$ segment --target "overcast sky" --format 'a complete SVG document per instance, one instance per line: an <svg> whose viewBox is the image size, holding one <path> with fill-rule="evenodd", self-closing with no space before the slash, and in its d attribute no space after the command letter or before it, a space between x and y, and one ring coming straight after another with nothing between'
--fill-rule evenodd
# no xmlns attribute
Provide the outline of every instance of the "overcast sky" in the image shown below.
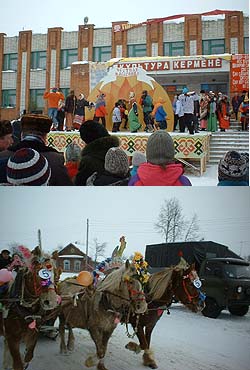
<svg viewBox="0 0 250 370"><path fill-rule="evenodd" d="M144 255L145 245L164 241L154 228L161 207L165 201L175 196L180 202L185 216L190 217L196 213L200 221L200 233L205 239L221 243L230 247L235 252L245 256L250 254L250 192L248 187L194 187L190 188L182 187L142 187L138 188L102 187L46 187L12 187L1 187L0 192L1 217L0 228L0 250L7 247L10 243L17 242L31 248L37 245L37 231L41 228L43 248L49 252L61 246L65 247L68 243L78 241L85 245L86 239L86 220L89 219L89 244L92 248L96 237L99 243L107 242L106 257L111 256L113 250L119 243L120 236L125 235L127 241L126 256L130 256L134 251L141 251Z"/></svg>
<svg viewBox="0 0 250 370"><path fill-rule="evenodd" d="M151 0L136 1L132 0L127 0L124 2L116 2L112 0L78 1L58 0L45 0L41 1L27 0L22 1L18 0L5 1L1 0L0 5L0 32L6 33L9 36L15 36L22 30L31 30L35 33L47 33L47 28L54 27L63 27L65 31L71 31L78 30L78 25L82 25L85 16L89 17L89 23L95 24L96 28L103 27L111 27L111 21L127 21L130 23L139 23L151 18L159 18L179 14L201 13L217 9L226 10L240 10L249 15L249 0L205 0L201 1L197 0L174 1L166 0L159 0L155 3Z"/></svg>

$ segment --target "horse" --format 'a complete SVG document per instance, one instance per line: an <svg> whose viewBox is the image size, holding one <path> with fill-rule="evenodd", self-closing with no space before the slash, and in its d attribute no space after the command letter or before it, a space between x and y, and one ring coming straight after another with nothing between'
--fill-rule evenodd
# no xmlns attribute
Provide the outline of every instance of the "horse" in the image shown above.
<svg viewBox="0 0 250 370"><path fill-rule="evenodd" d="M5 336L4 345L4 359L10 359L13 364L4 363L4 368L13 368L15 370L23 370L27 368L30 361L32 360L41 325L54 315L54 311L58 305L58 296L55 290L54 278L53 263L49 256L42 254L40 247L36 247L31 253L26 247L20 247L26 257L24 264L20 259L16 259L20 262L18 267L12 266L17 270L15 279L11 283L7 292L2 299L4 306L0 322L0 335ZM20 352L20 344L23 339L26 347L25 355L23 361ZM7 355L9 350L11 358Z"/></svg>
<svg viewBox="0 0 250 370"><path fill-rule="evenodd" d="M59 289L62 299L61 311L59 317L59 332L61 340L60 347L60 352L65 353L69 350L73 350L74 344L73 328L87 329L96 347L96 356L89 356L84 363L88 367L94 366L97 360L97 370L107 370L104 364L104 360L108 342L121 317L125 312L129 312L137 314L142 314L146 311L147 306L141 283L137 279L134 266L127 261L123 266L113 271L108 275L94 287L93 285L86 288L78 287L74 286L70 287L66 280L59 285ZM68 325L69 333L67 347L65 341L65 325ZM70 292L75 294L67 296Z"/></svg>
<svg viewBox="0 0 250 370"><path fill-rule="evenodd" d="M164 311L164 309L168 309L172 302L172 298L174 297L192 311L197 312L201 311L204 307L205 295L195 286L200 287L201 285L198 275L195 269L194 265L189 266L184 259L178 265L167 268L159 272L154 273L151 275L145 288L146 292L146 300L148 304L148 310L144 315L134 316L129 316L129 322L132 326L139 341L139 345L134 342L130 342L124 347L137 353L143 350L143 365L155 369L158 367L150 348L151 336L154 328Z"/></svg>

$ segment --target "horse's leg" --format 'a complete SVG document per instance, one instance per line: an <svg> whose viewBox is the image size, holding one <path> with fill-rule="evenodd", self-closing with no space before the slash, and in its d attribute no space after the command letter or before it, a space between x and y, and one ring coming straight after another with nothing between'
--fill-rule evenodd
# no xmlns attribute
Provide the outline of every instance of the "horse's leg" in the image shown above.
<svg viewBox="0 0 250 370"><path fill-rule="evenodd" d="M74 346L75 340L73 331L72 327L68 324L68 337L67 348L69 351L73 351L74 350Z"/></svg>
<svg viewBox="0 0 250 370"><path fill-rule="evenodd" d="M13 362L9 349L6 339L4 337L4 344L3 361L3 369L5 370L12 369L13 365L12 364Z"/></svg>
<svg viewBox="0 0 250 370"><path fill-rule="evenodd" d="M155 319L157 320L152 320L149 324L145 326L145 342L147 343L147 347L144 351L143 358L143 363L145 366L149 366L150 368L155 369L158 367L153 356L153 354L152 350L150 350L151 335L154 328L159 318L158 319L158 315ZM151 318L154 319L154 317Z"/></svg>
<svg viewBox="0 0 250 370"><path fill-rule="evenodd" d="M97 368L99 370L107 370L107 369L104 364L104 360L107 348L108 341L111 336L114 329L113 327L112 330L108 331L103 331L103 329L99 327L100 328L97 327L93 328L93 327L89 329L89 330L91 337L93 340L96 346L96 353L98 361ZM89 356L84 364L88 367L92 366L94 365L94 361L93 357Z"/></svg>
<svg viewBox="0 0 250 370"><path fill-rule="evenodd" d="M32 330L29 330L26 337L25 338L26 350L24 360L26 367L31 360L32 360L34 353L34 349L36 345L38 337L38 333L36 330L30 331Z"/></svg>
<svg viewBox="0 0 250 370"><path fill-rule="evenodd" d="M9 337L6 338L8 347L13 360L13 370L23 370L24 368L24 367L19 349L20 345L21 338L13 337L15 338L7 336Z"/></svg>
<svg viewBox="0 0 250 370"><path fill-rule="evenodd" d="M65 354L67 353L67 349L65 341L65 319L63 315L59 315L59 327L60 343L60 353L64 353Z"/></svg>

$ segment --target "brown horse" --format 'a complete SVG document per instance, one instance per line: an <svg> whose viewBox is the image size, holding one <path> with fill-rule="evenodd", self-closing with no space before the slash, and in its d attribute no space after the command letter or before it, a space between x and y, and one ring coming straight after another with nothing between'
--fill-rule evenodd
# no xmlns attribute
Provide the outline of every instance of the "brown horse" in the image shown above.
<svg viewBox="0 0 250 370"><path fill-rule="evenodd" d="M96 288L90 287L84 289L74 286L70 287L67 281L62 282L59 288L62 299L62 304L61 313L59 316L60 322L59 327L59 331L61 339L60 349L61 353L65 353L67 349L72 350L74 346L74 338L72 328L78 328L87 329L96 346L96 358L89 356L85 363L86 367L94 366L97 359L97 369L102 370L107 370L104 364L104 359L106 352L108 342L121 317L125 312L130 311L137 314L141 314L145 312L147 308L145 297L141 284L136 277L136 272L134 267L127 261L125 265L106 276L104 280L99 283ZM69 329L69 335L67 347L65 341L65 323ZM78 290L78 294L69 296L69 292L74 293ZM70 297L67 303L67 296Z"/></svg>
<svg viewBox="0 0 250 370"><path fill-rule="evenodd" d="M42 254L41 250L38 246L34 251L30 252L29 261L29 266L19 266L15 279L10 286L8 291L3 300L4 306L4 310L0 322L0 334L5 336L5 351L4 358L8 358L6 351L10 352L11 358L13 365L8 364L4 364L4 368L10 367L16 370L22 370L26 369L33 356L34 349L37 341L39 329L42 324L52 315L54 315L54 309L58 306L57 301L58 296L55 291L53 268L53 262L49 257ZM25 342L26 350L23 362L20 352L20 346L21 340Z"/></svg>
<svg viewBox="0 0 250 370"><path fill-rule="evenodd" d="M183 259L180 264L174 267L166 268L160 272L154 273L150 276L147 287L146 299L148 303L148 311L143 315L129 317L129 323L132 325L139 340L140 345L134 342L129 342L126 346L126 348L139 353L141 349L144 351L143 358L143 364L153 369L158 367L154 359L150 348L151 334L156 324L161 317L165 309L171 304L173 296L175 297L188 308L194 312L198 312L204 308L204 297L195 286L194 282L199 285L199 278L193 266L189 266Z"/></svg>

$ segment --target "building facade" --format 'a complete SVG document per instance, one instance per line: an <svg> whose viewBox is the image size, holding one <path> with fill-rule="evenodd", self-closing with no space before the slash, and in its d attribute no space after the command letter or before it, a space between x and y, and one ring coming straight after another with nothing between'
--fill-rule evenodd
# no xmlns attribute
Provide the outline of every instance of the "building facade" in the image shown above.
<svg viewBox="0 0 250 370"><path fill-rule="evenodd" d="M43 98L43 92L55 86L60 87L65 96L71 88L88 95L93 84L101 78L104 70L107 66L105 62L111 59L130 58L148 58L148 62L157 62L157 57L169 60L169 68L153 70L149 72L170 94L180 90L190 82L190 72L192 75L192 87L225 92L230 94L230 82L228 77L230 66L220 55L249 54L249 17L244 15L242 11L220 11L216 10L208 13L151 19L137 25L131 25L127 21L113 22L111 28L95 28L94 24L79 25L78 31L64 32L61 27L49 28L47 34L35 34L31 31L20 31L18 36L10 37L0 32L0 119L15 119L24 108L28 111L46 111L46 104ZM206 56L206 70L199 68L196 56ZM72 62L87 61L72 68ZM218 66L212 59L220 59ZM91 65L92 75L89 70Z"/></svg>
<svg viewBox="0 0 250 370"><path fill-rule="evenodd" d="M57 263L57 268L59 268L64 272L76 273L77 275L80 271L87 270L91 271L94 269L94 265L92 260L89 256L88 259L88 263L86 266L86 254L83 252L81 250L76 244L72 243L68 244L68 245L58 252L58 255L56 263Z"/></svg>

